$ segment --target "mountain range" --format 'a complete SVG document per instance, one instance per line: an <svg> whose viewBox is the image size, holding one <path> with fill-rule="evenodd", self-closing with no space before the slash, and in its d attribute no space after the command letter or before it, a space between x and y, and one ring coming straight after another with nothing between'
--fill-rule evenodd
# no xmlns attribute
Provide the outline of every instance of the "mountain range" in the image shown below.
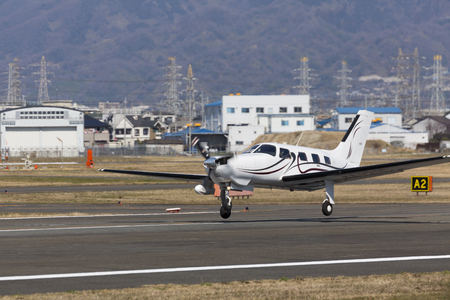
<svg viewBox="0 0 450 300"><path fill-rule="evenodd" d="M338 98L339 84L336 79L343 60L351 71L353 90L364 89L368 92L380 81L371 84L357 80L360 76L375 75L383 77L395 76L396 58L401 47L403 53L412 53L417 47L420 57L420 66L432 67L434 54L443 55L442 64L446 67L450 54L450 2L443 0L241 0L95 0L62 0L0 0L0 68L4 74L2 99L6 98L8 64L16 57L20 58L22 81L22 91L28 101L37 101L38 88L34 82L40 77L32 74L39 68L28 68L29 64L39 63L43 55L48 62L56 63L59 68L48 68L50 84L49 89L50 99L71 99L83 104L96 105L100 101L122 101L126 97L131 103L157 106L164 98L168 57L176 57L176 63L180 66L179 91L185 90L188 65L192 65L197 93L203 92L210 101L220 100L221 96L232 93L251 94L292 94L297 92L293 87L299 83L293 70L299 68L301 57L308 57L313 76L311 83L314 87L312 95L334 104Z"/></svg>

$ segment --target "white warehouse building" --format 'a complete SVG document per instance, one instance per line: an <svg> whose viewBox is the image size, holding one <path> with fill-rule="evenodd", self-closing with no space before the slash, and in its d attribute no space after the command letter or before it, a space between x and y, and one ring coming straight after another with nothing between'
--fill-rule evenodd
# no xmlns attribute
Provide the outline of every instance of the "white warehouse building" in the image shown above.
<svg viewBox="0 0 450 300"><path fill-rule="evenodd" d="M22 107L0 111L1 120L0 131L0 144L2 156L8 155L12 157L21 157L27 155L34 157L58 157L62 155L66 157L73 156L78 156L85 151L83 138L84 128L84 113L74 109L60 107L40 106L33 107Z"/></svg>
<svg viewBox="0 0 450 300"><path fill-rule="evenodd" d="M260 125L264 126L266 132L288 132L297 131L314 130L314 116L310 115L310 100L309 95L232 95L228 96L223 96L221 101L219 101L205 105L205 115L206 121L205 126L207 130L228 132L231 126L253 126Z"/></svg>

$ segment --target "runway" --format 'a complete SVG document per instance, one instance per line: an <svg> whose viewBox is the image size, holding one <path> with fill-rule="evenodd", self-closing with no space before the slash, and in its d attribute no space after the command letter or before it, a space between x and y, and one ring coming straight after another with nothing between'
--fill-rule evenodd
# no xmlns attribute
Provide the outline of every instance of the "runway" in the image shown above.
<svg viewBox="0 0 450 300"><path fill-rule="evenodd" d="M357 275L383 274L404 272L424 272L450 270L450 204L358 205L336 205L332 217L322 217L319 205L250 206L248 212L243 212L244 206L235 206L229 220L221 220L217 206L184 206L179 214L165 214L165 206L145 205L114 206L110 205L1 205L0 209L9 212L34 210L93 213L88 217L67 217L0 219L0 294L5 295L78 290L134 287L146 284L220 282L260 279L278 279L282 277ZM117 215L99 215L112 212Z"/></svg>

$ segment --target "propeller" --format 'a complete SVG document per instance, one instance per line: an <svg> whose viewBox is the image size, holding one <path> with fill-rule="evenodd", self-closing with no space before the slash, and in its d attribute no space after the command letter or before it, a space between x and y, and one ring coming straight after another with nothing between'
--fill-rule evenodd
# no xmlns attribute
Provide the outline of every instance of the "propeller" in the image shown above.
<svg viewBox="0 0 450 300"><path fill-rule="evenodd" d="M202 155L205 159L209 159L210 158L209 147L208 147L206 142L200 142L200 139L197 137L195 137L192 141L192 146L197 146L198 150Z"/></svg>

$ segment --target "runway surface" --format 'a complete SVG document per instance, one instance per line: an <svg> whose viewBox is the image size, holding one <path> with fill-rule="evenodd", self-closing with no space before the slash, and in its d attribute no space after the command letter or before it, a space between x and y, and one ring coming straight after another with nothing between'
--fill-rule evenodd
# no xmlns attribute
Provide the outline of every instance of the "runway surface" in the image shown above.
<svg viewBox="0 0 450 300"><path fill-rule="evenodd" d="M89 217L64 217L17 219L0 219L0 295L78 290L134 287L147 284L217 282L303 276L345 276L410 272L422 272L450 270L450 205L439 204L371 205L336 205L332 217L322 217L319 205L250 206L248 212L243 212L244 207L235 205L230 219L222 220L218 213L218 206L184 206L179 214L167 214L164 206L72 205L1 205L0 211L81 212L97 214ZM98 216L102 213L114 213L120 215Z"/></svg>

